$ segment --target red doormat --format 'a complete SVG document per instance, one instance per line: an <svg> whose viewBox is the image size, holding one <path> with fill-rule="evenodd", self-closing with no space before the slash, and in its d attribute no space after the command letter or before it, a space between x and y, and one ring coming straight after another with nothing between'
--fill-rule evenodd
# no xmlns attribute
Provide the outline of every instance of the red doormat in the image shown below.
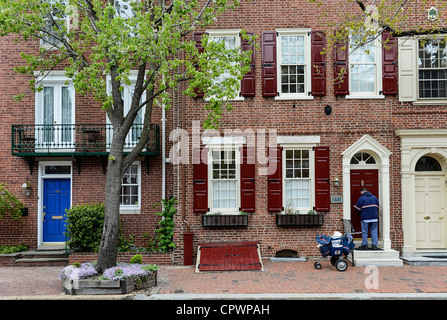
<svg viewBox="0 0 447 320"><path fill-rule="evenodd" d="M204 243L199 244L197 261L196 272L203 271L237 271L262 270L262 265L258 242L252 241L245 242L226 242Z"/></svg>

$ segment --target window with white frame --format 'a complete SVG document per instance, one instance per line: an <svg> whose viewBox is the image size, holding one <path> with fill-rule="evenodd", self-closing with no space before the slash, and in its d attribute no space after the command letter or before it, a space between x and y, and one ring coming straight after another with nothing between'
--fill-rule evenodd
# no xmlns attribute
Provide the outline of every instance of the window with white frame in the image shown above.
<svg viewBox="0 0 447 320"><path fill-rule="evenodd" d="M210 41L217 43L224 43L225 50L232 50L241 47L240 29L235 30L231 29L229 30L206 30L210 37ZM224 71L222 74L214 79L214 83L220 83L229 78L234 77L228 71ZM240 80L239 82L239 87L237 90L237 94L240 90ZM235 99L243 99L237 95L236 95Z"/></svg>
<svg viewBox="0 0 447 320"><path fill-rule="evenodd" d="M437 99L447 97L447 48L445 43L438 40L419 40L418 53L418 72L419 98L424 99L428 99L432 98Z"/></svg>
<svg viewBox="0 0 447 320"><path fill-rule="evenodd" d="M141 136L143 128L144 119L145 107L142 107L138 112L135 118L127 136L125 142L125 149L128 150L136 146ZM121 96L123 100L124 106L124 116L128 115L132 102L136 81L136 75L133 74L130 76L131 86L122 84L123 89L121 92ZM107 128L107 143L108 147L111 144L113 136L113 131L110 125ZM107 83L108 93L111 94L111 81L109 76ZM144 101L146 96L144 91L140 99L140 103ZM110 123L109 117L106 118L108 125Z"/></svg>
<svg viewBox="0 0 447 320"><path fill-rule="evenodd" d="M115 0L114 3L115 9L117 14L121 17L125 19L134 17L136 15L135 14L131 7L130 2L134 1L136 0L126 0L128 1L120 0Z"/></svg>
<svg viewBox="0 0 447 320"><path fill-rule="evenodd" d="M239 150L230 148L225 149L211 148L209 152L209 163L213 164L209 166L210 186L211 205L210 210L213 213L220 212L222 213L239 212L239 183L238 179L239 175L239 165L237 165L237 159L239 159Z"/></svg>
<svg viewBox="0 0 447 320"><path fill-rule="evenodd" d="M277 54L278 58L278 88L279 94L278 99L285 98L292 98L311 99L310 93L310 84L311 80L310 71L310 30L278 30L278 50Z"/></svg>
<svg viewBox="0 0 447 320"><path fill-rule="evenodd" d="M284 155L285 166L283 167L285 172L284 177L284 192L285 213L295 213L299 211L302 213L307 213L313 207L312 190L312 179L313 173L311 157L311 149L305 148L293 148L284 150Z"/></svg>
<svg viewBox="0 0 447 320"><path fill-rule="evenodd" d="M378 97L382 94L378 92L382 90L382 80L381 61L381 46L376 37L370 37L363 41L363 36L356 36L354 35L350 37L349 73L350 89L350 96L357 98L366 97L364 98Z"/></svg>
<svg viewBox="0 0 447 320"><path fill-rule="evenodd" d="M68 5L68 0L45 0L43 1L51 5L51 11L45 19L44 33L42 31L42 37L40 45L44 47L51 47L59 45L61 42L59 38L55 35L54 30L58 28L61 29L68 28L69 20L69 15L64 12L66 11L61 9ZM56 6L59 4L64 6Z"/></svg>
<svg viewBox="0 0 447 320"><path fill-rule="evenodd" d="M140 209L141 170L141 166L139 162L138 162L131 165L125 173L122 179L120 201L120 205L121 209Z"/></svg>
<svg viewBox="0 0 447 320"><path fill-rule="evenodd" d="M41 81L42 90L36 93L36 101L35 118L36 124L35 133L36 143L35 147L37 151L39 148L46 149L68 148L73 147L74 137L74 89L72 85L66 83L66 79L64 76L50 75Z"/></svg>

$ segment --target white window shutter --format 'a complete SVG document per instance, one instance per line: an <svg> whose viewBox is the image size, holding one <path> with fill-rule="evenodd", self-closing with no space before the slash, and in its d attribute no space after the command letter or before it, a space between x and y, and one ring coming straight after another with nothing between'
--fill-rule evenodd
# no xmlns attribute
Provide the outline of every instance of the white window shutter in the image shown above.
<svg viewBox="0 0 447 320"><path fill-rule="evenodd" d="M417 46L418 40L406 37L398 39L398 54L399 92L399 101L404 102L413 101L417 101L417 63L418 55Z"/></svg>

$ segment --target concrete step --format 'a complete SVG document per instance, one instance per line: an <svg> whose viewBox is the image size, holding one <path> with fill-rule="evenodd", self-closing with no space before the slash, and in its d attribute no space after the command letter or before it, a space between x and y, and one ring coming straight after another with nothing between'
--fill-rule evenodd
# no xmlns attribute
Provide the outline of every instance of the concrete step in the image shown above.
<svg viewBox="0 0 447 320"><path fill-rule="evenodd" d="M396 266L400 267L403 266L403 261L400 259L398 251L392 249L384 250L354 250L354 264L357 266L368 266L372 265L377 266ZM347 257L352 261L352 254Z"/></svg>
<svg viewBox="0 0 447 320"><path fill-rule="evenodd" d="M64 266L68 265L68 257L66 257L66 251L59 248L48 248L48 250L43 250L41 247L36 250L30 250L22 252L17 257L15 261L16 264L22 266Z"/></svg>
<svg viewBox="0 0 447 320"><path fill-rule="evenodd" d="M447 265L447 250L443 249L434 249L430 250L429 249L425 250L417 250L414 252L414 256L409 257L403 256L401 258L405 264L414 265L440 265L444 266Z"/></svg>
<svg viewBox="0 0 447 320"><path fill-rule="evenodd" d="M14 261L19 266L28 266L32 267L37 266L67 266L68 264L68 259L64 258L20 258Z"/></svg>

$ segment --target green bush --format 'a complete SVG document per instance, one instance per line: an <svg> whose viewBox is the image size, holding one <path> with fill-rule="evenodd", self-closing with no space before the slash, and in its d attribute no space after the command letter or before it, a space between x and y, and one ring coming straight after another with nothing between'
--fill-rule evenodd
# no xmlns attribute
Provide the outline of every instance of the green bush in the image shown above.
<svg viewBox="0 0 447 320"><path fill-rule="evenodd" d="M142 264L143 262L143 258L141 254L137 254L135 255L130 259L130 263L133 264Z"/></svg>
<svg viewBox="0 0 447 320"><path fill-rule="evenodd" d="M9 245L0 246L0 254L10 254L14 253L28 250L28 248L29 246L25 244L21 244L17 246L7 246Z"/></svg>
<svg viewBox="0 0 447 320"><path fill-rule="evenodd" d="M104 216L104 204L80 204L82 205L77 205L67 210L67 225L65 234L68 239L68 247L72 250L79 252L97 252L99 249L103 230Z"/></svg>

